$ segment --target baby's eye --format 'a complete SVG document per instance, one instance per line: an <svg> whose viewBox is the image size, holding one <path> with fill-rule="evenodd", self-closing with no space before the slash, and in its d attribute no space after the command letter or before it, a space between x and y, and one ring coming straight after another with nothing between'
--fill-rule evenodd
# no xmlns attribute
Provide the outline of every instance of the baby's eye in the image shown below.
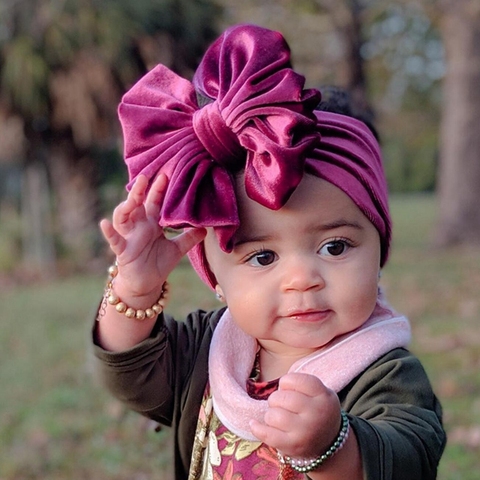
<svg viewBox="0 0 480 480"><path fill-rule="evenodd" d="M343 254L350 248L350 244L344 240L336 240L327 243L320 248L319 254L327 256L339 256Z"/></svg>
<svg viewBox="0 0 480 480"><path fill-rule="evenodd" d="M250 265L257 266L267 266L273 263L276 259L276 254L272 251L268 250L264 250L256 253L249 257L247 261Z"/></svg>

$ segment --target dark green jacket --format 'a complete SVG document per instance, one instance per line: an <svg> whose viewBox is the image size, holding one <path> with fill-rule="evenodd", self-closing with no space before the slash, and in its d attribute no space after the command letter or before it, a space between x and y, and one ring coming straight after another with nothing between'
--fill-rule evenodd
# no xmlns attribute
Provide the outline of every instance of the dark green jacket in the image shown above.
<svg viewBox="0 0 480 480"><path fill-rule="evenodd" d="M446 439L441 420L441 408L423 368L417 358L404 349L395 349L376 361L338 394L342 407L348 414L360 446L365 480L428 480L436 478L437 466L444 448ZM196 311L189 316L185 322L176 322L170 317L161 315L150 338L128 351L117 353L107 352L96 345L94 331L95 354L102 380L115 397L126 403L132 409L162 424L173 428L174 434L176 480L187 479L199 409L208 377L208 356L211 337L224 309L211 312Z"/></svg>

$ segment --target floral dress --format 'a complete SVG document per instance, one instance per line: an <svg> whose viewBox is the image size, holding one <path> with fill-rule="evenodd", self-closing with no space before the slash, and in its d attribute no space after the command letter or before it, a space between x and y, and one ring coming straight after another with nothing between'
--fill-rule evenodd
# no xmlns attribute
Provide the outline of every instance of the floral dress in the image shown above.
<svg viewBox="0 0 480 480"><path fill-rule="evenodd" d="M208 383L207 385L200 409L193 449L189 480L251 480L252 478L266 480L287 480L306 479L303 474L295 472L288 464L284 464L279 461L277 450L263 443L243 439L232 432L221 423L214 411ZM256 399L267 399L270 394L278 388L278 379L268 382L258 382L254 375L247 383L247 391L250 396Z"/></svg>

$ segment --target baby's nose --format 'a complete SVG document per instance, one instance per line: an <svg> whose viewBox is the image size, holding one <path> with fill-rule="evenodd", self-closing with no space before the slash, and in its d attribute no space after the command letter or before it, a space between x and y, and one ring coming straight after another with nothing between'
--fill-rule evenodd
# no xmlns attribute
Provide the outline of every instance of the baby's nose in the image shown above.
<svg viewBox="0 0 480 480"><path fill-rule="evenodd" d="M283 274L283 289L286 291L290 290L305 291L315 289L322 289L325 285L325 281L316 262L303 256L299 255L285 262Z"/></svg>

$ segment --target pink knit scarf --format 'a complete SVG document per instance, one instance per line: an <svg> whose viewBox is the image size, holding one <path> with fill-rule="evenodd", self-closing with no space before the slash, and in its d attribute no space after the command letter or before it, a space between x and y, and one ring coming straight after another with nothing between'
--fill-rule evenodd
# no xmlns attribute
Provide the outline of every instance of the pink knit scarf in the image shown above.
<svg viewBox="0 0 480 480"><path fill-rule="evenodd" d="M373 314L360 328L339 337L326 346L293 364L289 371L315 375L329 388L338 392L376 360L394 348L407 346L411 335L409 322L406 317L397 314L380 296ZM246 393L246 383L251 373L257 349L257 341L238 327L227 309L217 325L212 339L209 357L209 379L215 411L218 417L227 428L242 438L253 441L257 440L250 431L249 422L252 418L262 421L267 407L267 400L254 400Z"/></svg>

